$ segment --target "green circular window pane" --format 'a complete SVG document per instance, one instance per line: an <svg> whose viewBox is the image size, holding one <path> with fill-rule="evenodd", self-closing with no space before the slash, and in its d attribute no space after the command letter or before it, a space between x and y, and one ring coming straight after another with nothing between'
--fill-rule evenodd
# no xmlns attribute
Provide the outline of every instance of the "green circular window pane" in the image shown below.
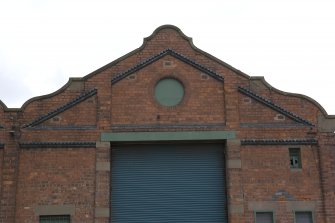
<svg viewBox="0 0 335 223"><path fill-rule="evenodd" d="M184 88L182 84L178 81L174 79L164 79L160 81L159 81L157 85L155 87L155 97L156 99L161 105L166 106L174 106L180 103L183 98L184 94Z"/></svg>

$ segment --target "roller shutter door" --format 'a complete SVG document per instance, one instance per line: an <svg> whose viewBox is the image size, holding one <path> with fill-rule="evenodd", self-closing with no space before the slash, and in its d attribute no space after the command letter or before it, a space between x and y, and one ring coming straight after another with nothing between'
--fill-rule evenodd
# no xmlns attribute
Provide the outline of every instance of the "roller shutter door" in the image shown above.
<svg viewBox="0 0 335 223"><path fill-rule="evenodd" d="M224 161L222 145L218 144L178 145L164 144L166 145L142 145L122 146L112 149L111 194L111 222L123 223L140 222L146 223L155 222L203 222L210 223L227 222Z"/></svg>

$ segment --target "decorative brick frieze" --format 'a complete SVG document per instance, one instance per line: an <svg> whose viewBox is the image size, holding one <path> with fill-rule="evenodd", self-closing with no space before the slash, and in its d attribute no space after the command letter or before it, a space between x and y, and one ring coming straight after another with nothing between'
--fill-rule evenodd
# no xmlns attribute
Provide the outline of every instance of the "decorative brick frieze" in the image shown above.
<svg viewBox="0 0 335 223"><path fill-rule="evenodd" d="M305 125L301 123L281 123L275 122L277 123L240 123L240 127L243 128L268 128L277 129L281 129L288 128L286 129L297 128L306 128L306 125Z"/></svg>
<svg viewBox="0 0 335 223"><path fill-rule="evenodd" d="M318 143L319 142L315 139L243 139L245 140L241 140L241 145L317 145Z"/></svg>
<svg viewBox="0 0 335 223"><path fill-rule="evenodd" d="M33 131L36 130L56 130L60 131L65 130L92 130L97 129L97 126L95 125L78 125L60 126L52 126L36 125L38 126L31 127L28 129Z"/></svg>
<svg viewBox="0 0 335 223"><path fill-rule="evenodd" d="M19 143L20 147L20 148L26 149L37 148L95 148L96 146L96 142L23 142Z"/></svg>
<svg viewBox="0 0 335 223"><path fill-rule="evenodd" d="M148 125L125 124L124 125L120 124L115 124L111 126L111 129L116 130L128 130L132 129L136 130L151 129L203 129L201 130L208 129L221 129L225 128L225 124L223 123L218 123L216 124L176 124L172 125L168 124L152 125L148 124Z"/></svg>

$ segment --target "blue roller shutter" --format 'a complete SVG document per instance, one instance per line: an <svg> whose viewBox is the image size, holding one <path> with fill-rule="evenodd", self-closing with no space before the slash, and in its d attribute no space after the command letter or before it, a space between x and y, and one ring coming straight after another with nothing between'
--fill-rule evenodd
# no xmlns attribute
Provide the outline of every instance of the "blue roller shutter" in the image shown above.
<svg viewBox="0 0 335 223"><path fill-rule="evenodd" d="M218 144L176 145L167 144L165 145L138 145L113 147L112 151L111 202L111 221L121 223L141 222L146 223L155 222L203 222L210 223L227 222L225 184L225 178L224 161L222 145Z"/></svg>

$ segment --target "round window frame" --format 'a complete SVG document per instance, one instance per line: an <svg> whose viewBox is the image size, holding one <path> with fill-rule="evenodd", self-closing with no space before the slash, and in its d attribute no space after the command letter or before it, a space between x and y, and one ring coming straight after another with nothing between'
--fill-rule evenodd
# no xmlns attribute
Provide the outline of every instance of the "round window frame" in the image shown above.
<svg viewBox="0 0 335 223"><path fill-rule="evenodd" d="M170 75L161 78L157 80L153 87L153 97L156 103L160 106L167 108L173 108L181 104L182 104L185 99L186 92L185 89L185 84L180 79L175 77L176 76L170 76ZM157 99L156 90L157 86L164 80L173 80L180 84L182 91L183 94L179 100L174 103L170 104L166 104L163 102L159 101L158 97Z"/></svg>

